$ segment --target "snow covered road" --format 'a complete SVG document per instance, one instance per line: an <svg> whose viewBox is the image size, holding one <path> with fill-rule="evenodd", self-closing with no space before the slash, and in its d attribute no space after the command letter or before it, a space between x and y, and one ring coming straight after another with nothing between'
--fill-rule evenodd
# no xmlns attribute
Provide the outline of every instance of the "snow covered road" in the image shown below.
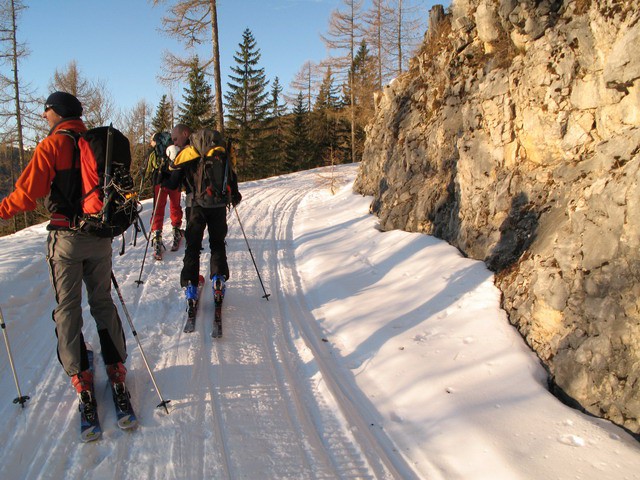
<svg viewBox="0 0 640 480"><path fill-rule="evenodd" d="M350 379L341 376L313 324L313 318L303 298L299 298L300 281L296 269L293 235L296 208L311 188L308 179L246 183L238 212L269 298L265 297L235 213L229 215L228 251L231 274L224 306L224 338L210 338L214 298L207 282L193 335L183 333L184 301L178 282L183 252L167 252L162 263L147 257L140 288L136 285L145 244L128 245L124 256L114 255L114 272L163 398L171 400L168 415L154 406L160 402L123 314L130 356L128 381L141 426L134 432L118 432L101 359L97 357L97 393L104 435L96 444L79 445L74 394L56 359L53 326L48 320L53 304L45 263L41 257L24 266L22 286L14 285L16 292L23 292L29 305L37 304L37 309L23 307L24 321L14 321L22 301L14 295L5 313L19 346L16 362L22 370L25 391L33 397L22 413L2 403L2 412L15 420L0 424L4 436L2 478L82 478L91 472L91 478L184 478L388 478L412 472L391 450L391 442L379 432L375 435L353 402L362 396ZM14 256L29 258L29 252L43 250L45 233L41 227L34 227L39 234L16 246ZM99 345L93 322L85 307L85 335L92 344ZM205 276L209 248L204 248L201 265ZM2 386L10 386L5 371ZM146 203L144 219L151 208Z"/></svg>

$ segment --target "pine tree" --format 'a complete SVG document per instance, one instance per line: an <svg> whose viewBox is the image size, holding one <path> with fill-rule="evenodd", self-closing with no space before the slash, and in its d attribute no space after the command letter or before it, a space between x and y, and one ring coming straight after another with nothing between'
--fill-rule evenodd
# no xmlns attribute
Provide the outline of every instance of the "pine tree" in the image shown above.
<svg viewBox="0 0 640 480"><path fill-rule="evenodd" d="M275 77L269 96L267 106L267 117L265 121L264 136L260 144L257 157L261 158L260 167L256 170L260 177L272 176L282 172L285 161L285 140L286 104L281 101L283 97L283 88L280 83L278 77Z"/></svg>
<svg viewBox="0 0 640 480"><path fill-rule="evenodd" d="M302 91L300 91L295 103L289 128L287 134L285 148L285 161L284 168L286 172L290 172L308 169L312 166L313 147L313 143L310 137L309 122L309 117L310 113L306 107L308 101Z"/></svg>
<svg viewBox="0 0 640 480"><path fill-rule="evenodd" d="M280 83L278 77L275 77L270 93L268 105L268 113L271 118L279 118L283 116L286 112L286 103L280 101L283 99L283 88Z"/></svg>
<svg viewBox="0 0 640 480"><path fill-rule="evenodd" d="M311 117L312 122L310 129L311 138L316 147L311 166L321 166L332 163L337 153L337 148L342 142L341 116L344 116L344 112L343 105L339 97L339 92L334 83L333 71L329 66L319 90Z"/></svg>
<svg viewBox="0 0 640 480"><path fill-rule="evenodd" d="M179 122L187 125L194 131L201 128L210 128L214 129L216 124L213 109L213 99L211 91L211 86L206 82L204 69L200 65L199 58L195 56L191 64L191 68L188 77L188 86L184 89L183 102L178 108L179 114Z"/></svg>
<svg viewBox="0 0 640 480"><path fill-rule="evenodd" d="M167 95L163 95L157 107L156 112L152 120L151 124L153 132L154 133L166 131L170 131L173 127L172 110L170 103L167 100Z"/></svg>
<svg viewBox="0 0 640 480"><path fill-rule="evenodd" d="M257 66L261 56L256 42L250 30L246 29L243 34L243 41L239 44L240 48L233 57L237 65L232 67L231 81L227 84L230 90L225 94L228 125L228 132L236 141L236 154L238 158L238 173L245 179L256 177L256 149L262 136L267 116L268 102L267 98L269 94L267 90L268 82L265 77L264 69Z"/></svg>
<svg viewBox="0 0 640 480"><path fill-rule="evenodd" d="M356 161L361 160L365 138L364 128L373 116L375 111L373 99L377 84L376 73L376 63L374 57L371 56L366 42L363 40L355 56L350 77L352 83L346 88L353 88L353 96L349 95L348 98L353 98L355 103L355 132L356 136L355 147L355 157Z"/></svg>

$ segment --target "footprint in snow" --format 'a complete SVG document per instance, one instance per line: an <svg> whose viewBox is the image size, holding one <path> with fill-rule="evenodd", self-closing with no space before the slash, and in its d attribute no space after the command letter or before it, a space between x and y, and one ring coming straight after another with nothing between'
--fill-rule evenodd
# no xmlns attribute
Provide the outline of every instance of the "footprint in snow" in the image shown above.
<svg viewBox="0 0 640 480"><path fill-rule="evenodd" d="M394 422L399 423L403 423L404 420L403 419L401 416L394 412L391 412L390 415L390 419Z"/></svg>
<svg viewBox="0 0 640 480"><path fill-rule="evenodd" d="M586 442L582 437L572 434L566 434L568 435L563 435L558 438L559 442L570 446L581 447L585 446Z"/></svg>

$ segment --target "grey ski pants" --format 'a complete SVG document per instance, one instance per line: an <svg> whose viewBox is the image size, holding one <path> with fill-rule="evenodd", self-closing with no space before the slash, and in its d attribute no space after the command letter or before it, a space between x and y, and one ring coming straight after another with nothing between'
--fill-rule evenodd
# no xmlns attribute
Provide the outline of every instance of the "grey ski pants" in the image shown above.
<svg viewBox="0 0 640 480"><path fill-rule="evenodd" d="M49 265L50 277L57 305L52 315L58 340L57 348L59 360L68 376L72 376L89 367L83 334L82 299L82 282L86 287L90 311L96 323L103 358L106 365L126 361L126 345L121 321L111 295L112 246L110 238L101 238L82 232L58 230L49 232L47 247L47 260Z"/></svg>

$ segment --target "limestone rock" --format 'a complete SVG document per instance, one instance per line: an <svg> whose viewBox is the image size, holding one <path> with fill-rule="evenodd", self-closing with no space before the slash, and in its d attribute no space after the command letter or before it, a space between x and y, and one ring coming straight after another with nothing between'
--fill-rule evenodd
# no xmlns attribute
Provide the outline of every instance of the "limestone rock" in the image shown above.
<svg viewBox="0 0 640 480"><path fill-rule="evenodd" d="M554 390L590 411L640 433L640 202L640 0L573 2L550 0L453 0L449 17L438 8L434 21L449 22L452 28L434 28L424 42L439 42L434 57L423 52L435 51L425 47L409 69L376 97L376 115L368 127L363 160L353 189L374 197L370 210L379 216L381 229L402 229L435 235L450 242L470 257L483 260L496 272L496 282L503 292L503 305L511 321L549 369Z"/></svg>

